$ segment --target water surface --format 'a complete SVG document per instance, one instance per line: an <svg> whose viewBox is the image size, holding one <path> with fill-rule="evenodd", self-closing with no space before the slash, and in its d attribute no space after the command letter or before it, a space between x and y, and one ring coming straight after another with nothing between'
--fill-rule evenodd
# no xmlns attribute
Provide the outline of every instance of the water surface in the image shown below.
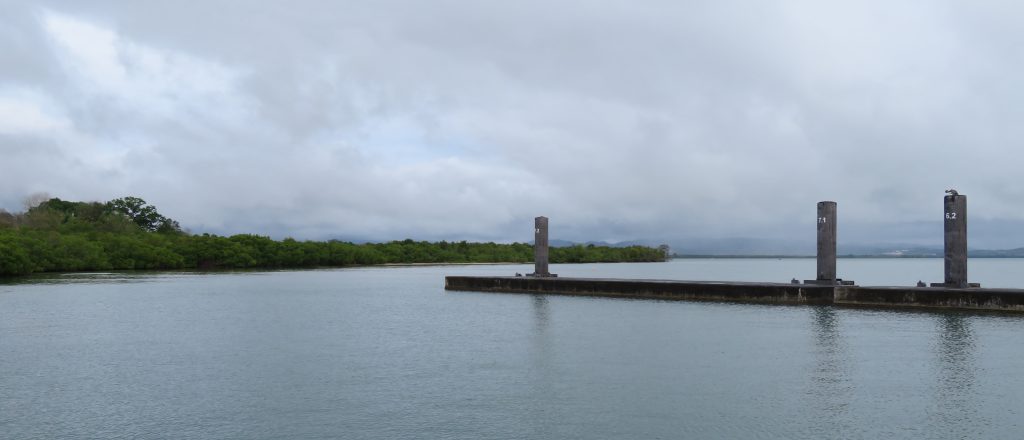
<svg viewBox="0 0 1024 440"><path fill-rule="evenodd" d="M1024 413L1024 318L1015 315L887 311L803 306L773 306L454 292L443 292L443 275L529 273L529 265L386 268L207 274L157 274L57 275L0 285L0 438L443 438L1018 438ZM668 263L552 266L561 275L693 279L785 281L815 273L813 259L789 260L678 260ZM864 284L909 284L941 278L942 259L926 260L840 260L840 274ZM1021 260L971 260L972 282L1020 287Z"/></svg>

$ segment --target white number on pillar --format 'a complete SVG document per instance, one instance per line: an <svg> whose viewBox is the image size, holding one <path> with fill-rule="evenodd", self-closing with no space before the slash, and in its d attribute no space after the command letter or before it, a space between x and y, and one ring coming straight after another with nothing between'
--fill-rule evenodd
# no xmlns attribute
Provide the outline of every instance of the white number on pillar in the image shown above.
<svg viewBox="0 0 1024 440"><path fill-rule="evenodd" d="M827 222L827 218L825 217L819 217L817 220L818 224L823 224Z"/></svg>
<svg viewBox="0 0 1024 440"><path fill-rule="evenodd" d="M945 218L948 220L956 220L956 212L949 212L945 213Z"/></svg>
<svg viewBox="0 0 1024 440"><path fill-rule="evenodd" d="M535 231L536 234L538 234L542 231L538 228L536 228Z"/></svg>

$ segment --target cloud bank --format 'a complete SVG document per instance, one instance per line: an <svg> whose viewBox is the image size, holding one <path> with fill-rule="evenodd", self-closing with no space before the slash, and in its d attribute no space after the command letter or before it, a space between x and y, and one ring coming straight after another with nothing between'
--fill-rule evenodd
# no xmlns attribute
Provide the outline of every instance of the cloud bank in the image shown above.
<svg viewBox="0 0 1024 440"><path fill-rule="evenodd" d="M213 2L7 2L0 11L0 207L16 211L25 195L42 191L67 199L105 200L126 195L139 195L194 232L254 233L302 238L530 240L534 215L551 217L553 234L566 240L675 240L742 236L812 241L815 202L828 199L839 202L841 241L941 243L941 191L954 186L970 198L972 245L992 247L1024 247L1024 184L1015 176L1021 162L1024 106L1019 50L1024 34L1014 21L1024 10L1018 2L739 2L549 2L381 1Z"/></svg>

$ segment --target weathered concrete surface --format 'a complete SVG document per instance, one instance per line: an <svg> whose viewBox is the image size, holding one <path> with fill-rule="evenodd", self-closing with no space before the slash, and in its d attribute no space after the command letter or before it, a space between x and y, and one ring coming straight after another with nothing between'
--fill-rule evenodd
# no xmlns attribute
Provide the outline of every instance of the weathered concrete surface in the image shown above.
<svg viewBox="0 0 1024 440"><path fill-rule="evenodd" d="M888 307L913 307L1015 311L1024 312L1024 289L957 288L937 287L873 287L858 286L854 287L837 287L835 291L834 302L841 305L881 306Z"/></svg>
<svg viewBox="0 0 1024 440"><path fill-rule="evenodd" d="M837 203L832 201L822 201L817 204L817 273L816 280L825 282L835 285L837 276L836 264L837 244Z"/></svg>
<svg viewBox="0 0 1024 440"><path fill-rule="evenodd" d="M549 234L548 229L549 219L543 216L535 217L535 232L534 249L535 271L529 276L538 277L548 277L552 275L549 272Z"/></svg>
<svg viewBox="0 0 1024 440"><path fill-rule="evenodd" d="M646 299L733 301L793 304L806 303L832 303L833 290L832 286L824 286L783 283L756 283L689 281L607 279L561 278L448 276L445 280L445 289L453 290L517 293L537 293L571 295L616 297Z"/></svg>
<svg viewBox="0 0 1024 440"><path fill-rule="evenodd" d="M853 306L987 310L1024 312L1024 289L996 289L929 287L876 287L779 283L649 280L578 278L449 276L445 278L445 290L616 297L642 299L718 301L751 302L781 304L831 304Z"/></svg>
<svg viewBox="0 0 1024 440"><path fill-rule="evenodd" d="M944 282L947 287L968 287L967 266L967 217L966 196L954 193L944 197Z"/></svg>

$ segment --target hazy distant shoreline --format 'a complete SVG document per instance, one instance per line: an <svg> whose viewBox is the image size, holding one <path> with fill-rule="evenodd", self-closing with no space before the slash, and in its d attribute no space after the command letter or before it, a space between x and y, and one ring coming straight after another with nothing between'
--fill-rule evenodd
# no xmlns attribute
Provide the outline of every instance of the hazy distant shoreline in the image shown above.
<svg viewBox="0 0 1024 440"><path fill-rule="evenodd" d="M669 258L676 259L813 259L817 256L811 255L674 255ZM843 259L942 259L944 255L838 255L837 258ZM1024 258L1024 254L1008 254L1004 255L996 254L986 254L978 255L970 252L969 258L1001 259ZM983 251L986 252L1000 252L998 251Z"/></svg>

